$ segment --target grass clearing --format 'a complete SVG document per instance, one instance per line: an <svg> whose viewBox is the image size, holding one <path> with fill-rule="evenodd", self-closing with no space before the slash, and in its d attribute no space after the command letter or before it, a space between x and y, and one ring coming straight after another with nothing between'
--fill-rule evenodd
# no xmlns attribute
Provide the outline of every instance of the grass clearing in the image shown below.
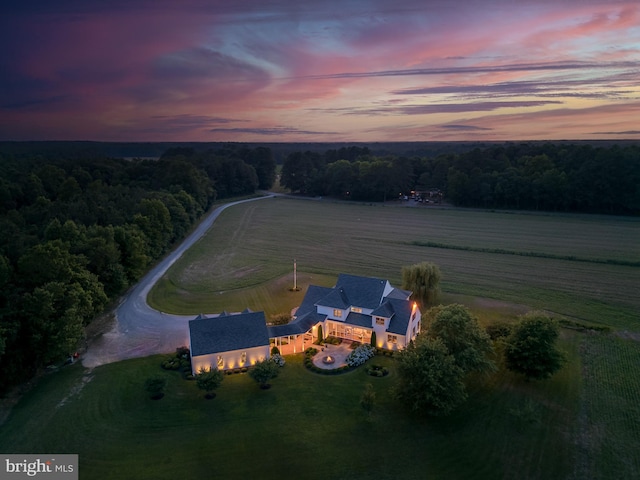
<svg viewBox="0 0 640 480"><path fill-rule="evenodd" d="M150 357L101 366L88 373L77 364L47 377L32 391L24 397L2 429L0 452L66 452L79 454L81 479L177 478L281 478L295 472L305 478L341 479L376 478L401 479L426 478L530 478L559 478L572 470L572 445L565 439L577 401L579 377L568 370L548 382L527 382L503 370L490 378L489 384L476 378L470 385L470 400L449 419L424 419L406 415L389 395L395 374L394 358L376 357L371 361L389 367L390 375L376 379L365 374L364 367L340 376L315 375L303 368L301 355L287 357L287 364L269 391L263 391L246 375L226 376L215 400L205 400L193 382L184 381L176 372L162 372L169 379L164 399L151 401L144 389L144 379L159 371L160 356ZM366 383L373 384L377 398L370 418L358 403ZM563 341L573 357L578 356L576 334ZM63 390L79 384L84 385L59 406Z"/></svg>
<svg viewBox="0 0 640 480"><path fill-rule="evenodd" d="M400 284L401 266L425 260L438 264L443 272L442 288L445 293L490 298L550 311L579 320L633 330L640 329L640 298L637 294L640 283L640 220L636 218L557 214L510 213L448 209L408 208L274 198L227 209L206 236L168 271L148 297L155 308L173 313L198 313L259 307L269 314L279 313L297 305L295 297L288 303L283 288L292 282L292 262L295 257L301 275L320 276L319 284L331 285L340 272L388 278L392 283ZM538 256L525 255L534 251Z"/></svg>

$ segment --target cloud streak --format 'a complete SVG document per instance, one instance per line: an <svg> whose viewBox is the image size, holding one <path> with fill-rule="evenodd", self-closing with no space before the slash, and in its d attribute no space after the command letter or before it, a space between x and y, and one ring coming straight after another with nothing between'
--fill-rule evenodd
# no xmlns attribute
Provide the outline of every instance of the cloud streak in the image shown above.
<svg viewBox="0 0 640 480"><path fill-rule="evenodd" d="M635 106L640 98L640 6L637 1L581 0L522 0L516 3L508 0L372 0L299 2L292 0L225 2L221 0L116 0L109 2L94 0L27 1L5 6L0 19L0 140L252 141L261 139L366 141L421 140L430 135L451 140L494 139L639 138Z"/></svg>

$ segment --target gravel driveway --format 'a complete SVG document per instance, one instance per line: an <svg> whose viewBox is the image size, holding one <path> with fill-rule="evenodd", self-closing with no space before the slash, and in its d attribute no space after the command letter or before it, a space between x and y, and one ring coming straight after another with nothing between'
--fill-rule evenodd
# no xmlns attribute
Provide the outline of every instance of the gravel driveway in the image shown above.
<svg viewBox="0 0 640 480"><path fill-rule="evenodd" d="M184 316L167 314L153 309L146 302L147 295L153 286L165 273L174 262L209 230L222 211L234 205L274 197L270 195L262 197L228 203L213 210L188 238L149 272L142 279L126 296L115 311L115 324L111 330L92 341L82 358L83 365L90 368L130 358L142 357L154 354L173 352L177 347L188 344L188 321L196 317L192 315Z"/></svg>

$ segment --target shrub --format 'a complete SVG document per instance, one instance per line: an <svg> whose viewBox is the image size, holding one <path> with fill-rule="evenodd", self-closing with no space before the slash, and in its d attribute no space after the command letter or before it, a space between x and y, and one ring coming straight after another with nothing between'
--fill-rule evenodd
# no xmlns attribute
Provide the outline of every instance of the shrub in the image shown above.
<svg viewBox="0 0 640 480"><path fill-rule="evenodd" d="M249 372L249 375L261 386L268 384L269 380L270 380L278 376L279 372L278 365L270 360L264 360L256 363Z"/></svg>
<svg viewBox="0 0 640 480"><path fill-rule="evenodd" d="M353 341L350 346L350 349L354 350L360 346L362 344L359 342Z"/></svg>
<svg viewBox="0 0 640 480"><path fill-rule="evenodd" d="M272 361L277 365L280 367L282 367L284 366L286 362L283 356L278 353L277 353L273 355L272 354L271 361Z"/></svg>
<svg viewBox="0 0 640 480"><path fill-rule="evenodd" d="M270 353L272 354L270 355L275 355L280 354L280 352L277 346L274 345L271 349Z"/></svg>
<svg viewBox="0 0 640 480"><path fill-rule="evenodd" d="M507 337L511 334L512 326L506 323L502 322L492 324L488 325L485 329L491 340L497 340L498 338L502 338Z"/></svg>
<svg viewBox="0 0 640 480"><path fill-rule="evenodd" d="M161 364L161 367L166 370L178 370L180 367L180 359L179 359L174 356L169 356L164 359Z"/></svg>
<svg viewBox="0 0 640 480"><path fill-rule="evenodd" d="M371 336L370 345L375 348L377 343L377 338L376 333L377 332L373 331Z"/></svg>
<svg viewBox="0 0 640 480"><path fill-rule="evenodd" d="M181 346L176 349L176 355L175 353L176 358L187 359L191 358L190 357L190 352L189 348L185 346Z"/></svg>
<svg viewBox="0 0 640 480"><path fill-rule="evenodd" d="M150 397L155 400L162 398L164 394L163 392L167 381L165 377L156 375L151 377L147 378L145 382L145 390L149 393Z"/></svg>
<svg viewBox="0 0 640 480"><path fill-rule="evenodd" d="M366 373L372 376L378 377L382 377L388 375L389 371L387 368L379 365L372 365L366 369Z"/></svg>
<svg viewBox="0 0 640 480"><path fill-rule="evenodd" d="M346 359L346 362L349 367L355 367L359 366L363 364L369 359L373 357L375 353L375 349L368 344L364 344L359 346L352 352L349 355Z"/></svg>

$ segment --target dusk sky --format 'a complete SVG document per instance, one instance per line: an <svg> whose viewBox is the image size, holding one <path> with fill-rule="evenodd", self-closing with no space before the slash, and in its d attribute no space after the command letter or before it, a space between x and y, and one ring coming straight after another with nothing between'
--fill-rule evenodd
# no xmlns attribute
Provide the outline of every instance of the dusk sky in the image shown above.
<svg viewBox="0 0 640 480"><path fill-rule="evenodd" d="M592 0L318 0L311 2L303 0L24 0L11 7L0 7L0 140L191 141L312 142L591 139L640 139L640 1Z"/></svg>

